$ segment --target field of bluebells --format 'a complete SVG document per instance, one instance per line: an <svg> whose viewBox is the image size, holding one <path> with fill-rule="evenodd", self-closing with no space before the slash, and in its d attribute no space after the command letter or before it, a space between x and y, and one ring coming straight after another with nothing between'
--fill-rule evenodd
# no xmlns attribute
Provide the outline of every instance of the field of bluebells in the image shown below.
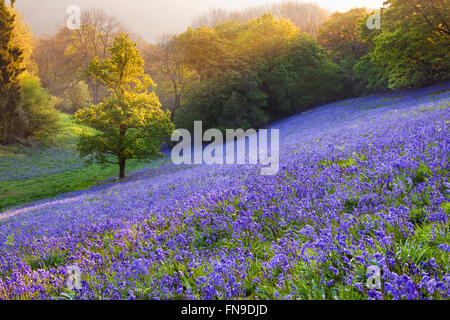
<svg viewBox="0 0 450 320"><path fill-rule="evenodd" d="M63 147L45 148L38 147L27 153L27 149L23 148L25 152L17 152L8 154L4 157L0 157L0 170L1 174L0 179L0 184L2 181L15 180L21 180L44 175L54 174L70 170L81 168L83 164L81 160L72 149L68 149Z"/></svg>
<svg viewBox="0 0 450 320"><path fill-rule="evenodd" d="M344 101L321 107L276 123L272 127L281 129L280 172L274 176L261 176L256 166L167 166L145 170L127 182L111 184L17 210L0 213L0 299L450 299L450 239L449 164L450 82L439 86L389 95L378 95ZM369 266L380 266L382 288L370 290L366 285ZM81 269L81 289L68 290L68 270L75 265Z"/></svg>
<svg viewBox="0 0 450 320"><path fill-rule="evenodd" d="M91 187L113 181L117 174L117 169L115 165L102 166L98 164L88 164L81 159L76 149L76 141L79 134L84 131L93 131L93 129L75 123L68 114L61 113L62 122L61 131L58 135L38 144L0 146L0 212L28 203L57 196L78 190L84 190ZM154 161L139 162L131 159L126 166L133 177L139 169L157 166L170 161L170 156Z"/></svg>

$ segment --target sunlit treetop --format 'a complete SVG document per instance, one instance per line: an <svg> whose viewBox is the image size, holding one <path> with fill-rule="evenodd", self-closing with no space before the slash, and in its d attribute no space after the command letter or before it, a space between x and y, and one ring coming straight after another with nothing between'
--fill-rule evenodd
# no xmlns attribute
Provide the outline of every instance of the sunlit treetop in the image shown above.
<svg viewBox="0 0 450 320"><path fill-rule="evenodd" d="M148 75L144 73L144 60L141 56L139 51L136 46L136 43L131 40L127 34L121 33L116 39L109 49L111 57L101 61L96 57L89 65L88 73L90 77L106 86L110 91L116 95L123 94L126 92L141 93L147 93L149 88L157 86Z"/></svg>

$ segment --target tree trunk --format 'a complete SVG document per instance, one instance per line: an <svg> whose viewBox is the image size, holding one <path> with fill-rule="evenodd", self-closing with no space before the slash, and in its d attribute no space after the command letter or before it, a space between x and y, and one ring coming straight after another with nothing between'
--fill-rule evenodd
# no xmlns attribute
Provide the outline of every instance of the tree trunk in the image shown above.
<svg viewBox="0 0 450 320"><path fill-rule="evenodd" d="M92 99L93 97L93 104L96 105L99 103L99 84L98 82L94 82L93 85L93 89L92 91L93 95Z"/></svg>
<svg viewBox="0 0 450 320"><path fill-rule="evenodd" d="M126 159L122 158L120 158L119 161L119 169L120 167L119 174L119 179L122 180L125 178Z"/></svg>
<svg viewBox="0 0 450 320"><path fill-rule="evenodd" d="M120 168L119 173L119 179L122 180L125 178L126 158L123 154L123 149L121 149L121 151L118 156L119 168ZM124 124L121 124L120 127L120 144L121 148L123 148L124 140L126 133L127 128L126 127Z"/></svg>
<svg viewBox="0 0 450 320"><path fill-rule="evenodd" d="M181 98L180 94L175 94L175 99L174 104L171 115L170 119L173 123L174 121L175 112L179 109L179 108L181 104Z"/></svg>

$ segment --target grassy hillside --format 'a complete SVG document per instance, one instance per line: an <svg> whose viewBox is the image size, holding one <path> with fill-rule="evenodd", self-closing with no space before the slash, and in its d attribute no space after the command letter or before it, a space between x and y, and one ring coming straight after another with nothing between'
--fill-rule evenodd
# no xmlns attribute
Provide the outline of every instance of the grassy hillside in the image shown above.
<svg viewBox="0 0 450 320"><path fill-rule="evenodd" d="M93 129L75 123L68 114L61 114L63 128L60 134L51 140L34 147L26 147L17 145L11 146L0 146L0 212L8 208L38 200L54 197L63 193L85 189L95 185L105 183L107 179L115 178L119 169L112 165L85 165L76 152L75 145L77 136L84 131L89 131ZM150 166L149 162L128 161L127 168L128 172ZM155 161L154 165L164 162L164 159Z"/></svg>
<svg viewBox="0 0 450 320"><path fill-rule="evenodd" d="M166 166L150 170L151 174L121 183L105 185L83 194L27 208L0 219L0 299L262 299L322 300L393 299L450 299L450 194L449 167L450 83L439 86L389 95L378 95L338 102L277 122L270 127L280 129L280 172L273 176L261 176L259 166ZM82 288L72 291L67 285L69 270L74 264L80 268ZM381 287L377 288L366 285L371 276L370 267L379 267Z"/></svg>

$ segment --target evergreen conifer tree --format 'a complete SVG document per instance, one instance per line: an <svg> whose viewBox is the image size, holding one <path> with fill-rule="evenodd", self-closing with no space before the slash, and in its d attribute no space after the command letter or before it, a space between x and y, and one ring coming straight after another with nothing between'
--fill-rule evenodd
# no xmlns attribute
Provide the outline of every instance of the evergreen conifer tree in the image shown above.
<svg viewBox="0 0 450 320"><path fill-rule="evenodd" d="M21 136L23 127L21 113L19 105L20 99L20 81L19 76L24 71L21 66L21 62L23 58L21 49L13 45L13 33L15 16L11 15L9 11L5 0L0 0L0 143L9 143L13 141L15 137ZM14 6L14 0L11 0L11 6Z"/></svg>

